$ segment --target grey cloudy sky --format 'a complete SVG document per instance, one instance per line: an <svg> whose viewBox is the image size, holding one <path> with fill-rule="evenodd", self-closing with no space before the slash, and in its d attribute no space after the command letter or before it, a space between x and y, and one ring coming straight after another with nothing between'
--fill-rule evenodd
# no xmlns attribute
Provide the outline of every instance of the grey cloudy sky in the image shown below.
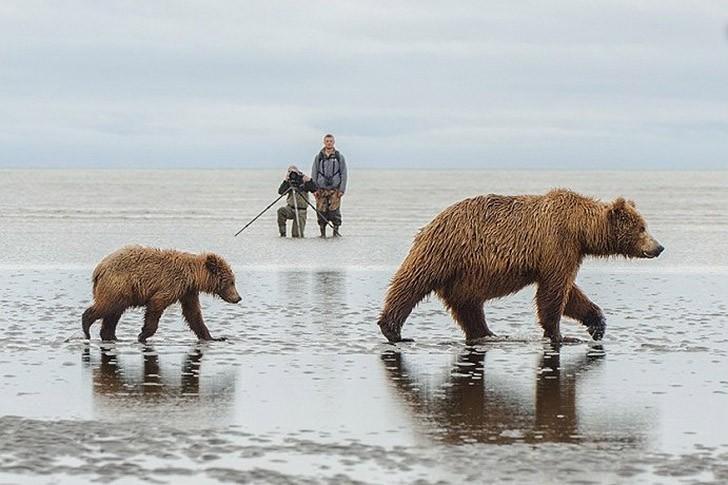
<svg viewBox="0 0 728 485"><path fill-rule="evenodd" d="M198 1L7 1L0 2L0 166L201 167L275 167L295 162L309 164L324 132L336 133L338 146L356 166L463 168L648 169L728 168L728 2L655 0L555 1Z"/></svg>

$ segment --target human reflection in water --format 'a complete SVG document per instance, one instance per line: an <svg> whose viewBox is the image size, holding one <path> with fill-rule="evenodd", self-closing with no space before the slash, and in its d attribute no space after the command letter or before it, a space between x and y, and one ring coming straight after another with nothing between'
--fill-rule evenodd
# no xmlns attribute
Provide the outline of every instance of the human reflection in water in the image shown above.
<svg viewBox="0 0 728 485"><path fill-rule="evenodd" d="M418 376L417 368L408 366L406 357L399 352L387 351L381 357L390 381L401 399L407 404L426 433L449 443L481 442L508 443L518 441L531 442L579 442L586 438L579 434L577 414L577 384L580 378L602 364L603 358L584 355L561 366L560 350L549 348L540 358L535 372L535 399L517 394L508 383L508 376L488 375L484 366L486 352L470 350L460 355L446 382L438 386L427 382L427 376Z"/></svg>
<svg viewBox="0 0 728 485"><path fill-rule="evenodd" d="M279 286L283 291L278 294L276 298L277 302L285 306L287 310L301 311L302 308L309 309L311 305L309 287L310 289L310 273L306 271L290 270L292 271L282 271L278 272Z"/></svg>
<svg viewBox="0 0 728 485"><path fill-rule="evenodd" d="M155 415L171 417L181 411L189 416L208 413L211 418L225 411L225 403L229 404L228 408L233 406L235 388L235 369L229 369L221 374L213 375L207 380L203 391L200 385L200 371L203 358L204 344L196 344L185 353L180 367L171 363L160 363L159 354L152 345L144 345L141 356L141 370L136 360L125 359L124 363L120 362L117 348L115 343L101 345L99 360L94 359L89 345L83 349L82 360L91 370L95 401L104 409L112 411L117 415L125 413L133 414L138 411L153 409ZM188 411L194 409L192 415Z"/></svg>
<svg viewBox="0 0 728 485"><path fill-rule="evenodd" d="M320 271L314 273L314 286L315 298L314 303L317 309L316 319L320 319L326 322L339 322L344 318L344 314L347 310L346 305L346 273L342 271Z"/></svg>

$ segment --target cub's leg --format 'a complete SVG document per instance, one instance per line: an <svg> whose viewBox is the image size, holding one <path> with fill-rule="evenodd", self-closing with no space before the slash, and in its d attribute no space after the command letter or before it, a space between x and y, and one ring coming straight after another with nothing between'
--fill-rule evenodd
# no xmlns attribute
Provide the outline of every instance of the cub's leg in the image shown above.
<svg viewBox="0 0 728 485"><path fill-rule="evenodd" d="M100 333L101 339L105 341L110 341L117 340L115 333L116 327L119 320L123 312L111 312L104 315L102 323L102 327Z"/></svg>
<svg viewBox="0 0 728 485"><path fill-rule="evenodd" d="M202 315L199 300L199 296L197 292L191 292L184 296L181 300L183 315L187 322L190 328L200 340L225 340L225 338L213 338L205 324Z"/></svg>
<svg viewBox="0 0 728 485"><path fill-rule="evenodd" d="M143 328L138 336L138 342L145 343L147 339L155 334L157 330L159 321L164 311L170 303L163 297L154 296L147 302Z"/></svg>
<svg viewBox="0 0 728 485"><path fill-rule="evenodd" d="M92 306L85 310L82 316L82 329L84 333L86 339L90 339L90 328L96 320L102 318L102 315L94 304Z"/></svg>

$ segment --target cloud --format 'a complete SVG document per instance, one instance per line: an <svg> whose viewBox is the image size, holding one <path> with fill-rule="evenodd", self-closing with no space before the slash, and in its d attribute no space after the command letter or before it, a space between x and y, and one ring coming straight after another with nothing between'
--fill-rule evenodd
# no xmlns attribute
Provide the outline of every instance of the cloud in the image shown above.
<svg viewBox="0 0 728 485"><path fill-rule="evenodd" d="M0 166L37 165L70 166L263 166L310 158L324 132L334 132L351 160L365 166L409 166L574 167L582 160L593 160L594 166L687 168L728 166L728 142L725 138L728 66L724 33L728 9L716 2L654 1L642 2L467 2L240 2L22 1L0 3Z"/></svg>

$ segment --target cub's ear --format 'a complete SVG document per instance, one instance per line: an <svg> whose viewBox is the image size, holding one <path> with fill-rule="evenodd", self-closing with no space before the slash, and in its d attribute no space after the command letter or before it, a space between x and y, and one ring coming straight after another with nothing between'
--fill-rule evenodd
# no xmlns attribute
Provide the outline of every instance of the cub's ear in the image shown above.
<svg viewBox="0 0 728 485"><path fill-rule="evenodd" d="M217 255L213 254L207 254L205 262L205 266L211 274L216 275L220 273L222 269L222 263Z"/></svg>
<svg viewBox="0 0 728 485"><path fill-rule="evenodd" d="M620 198L615 199L613 203L612 204L612 209L616 211L624 209L627 202L623 197L618 197Z"/></svg>
<svg viewBox="0 0 728 485"><path fill-rule="evenodd" d="M614 200L612 204L612 208L618 210L623 209L627 206L631 207L632 208L636 208L636 204L633 200L625 199L622 197L618 197L618 198Z"/></svg>

